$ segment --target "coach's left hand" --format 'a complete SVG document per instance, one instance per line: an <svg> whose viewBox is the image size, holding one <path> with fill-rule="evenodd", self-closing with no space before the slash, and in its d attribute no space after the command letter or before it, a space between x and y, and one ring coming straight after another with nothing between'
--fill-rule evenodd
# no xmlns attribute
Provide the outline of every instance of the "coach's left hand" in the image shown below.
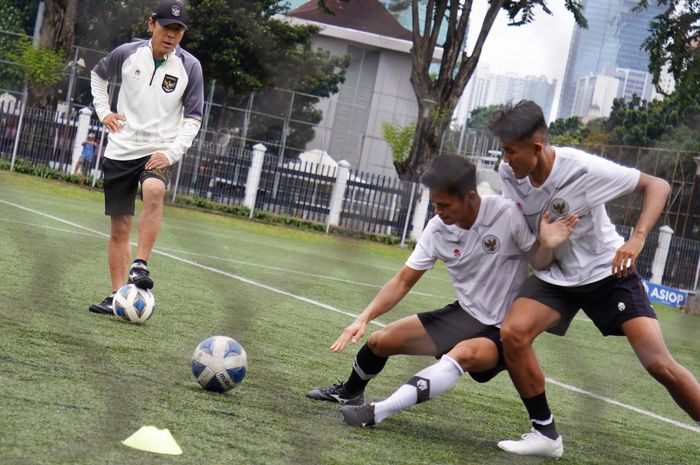
<svg viewBox="0 0 700 465"><path fill-rule="evenodd" d="M617 251L612 263L612 274L619 278L626 276L635 269L636 260L644 246L645 242L645 238L639 235L633 234L628 241L623 244Z"/></svg>
<svg viewBox="0 0 700 465"><path fill-rule="evenodd" d="M166 168L170 166L170 161L164 153L160 152L154 152L150 157L149 161L146 163L145 168L147 170L161 169Z"/></svg>

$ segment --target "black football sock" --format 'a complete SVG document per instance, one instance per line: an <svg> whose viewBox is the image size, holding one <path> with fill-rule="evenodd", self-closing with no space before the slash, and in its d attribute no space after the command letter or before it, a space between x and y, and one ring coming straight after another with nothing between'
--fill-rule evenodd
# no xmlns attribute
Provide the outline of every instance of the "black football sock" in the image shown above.
<svg viewBox="0 0 700 465"><path fill-rule="evenodd" d="M559 436L556 430L554 419L548 405L545 392L543 392L536 396L528 398L522 398L527 410L533 427L544 435L554 440Z"/></svg>
<svg viewBox="0 0 700 465"><path fill-rule="evenodd" d="M135 259L131 265L139 263L143 265L145 267L147 267L147 261L140 259Z"/></svg>
<svg viewBox="0 0 700 465"><path fill-rule="evenodd" d="M384 367L389 357L379 357L373 353L366 343L358 352L353 363L353 369L345 385L346 390L351 394L359 393L363 391L370 380L378 374Z"/></svg>

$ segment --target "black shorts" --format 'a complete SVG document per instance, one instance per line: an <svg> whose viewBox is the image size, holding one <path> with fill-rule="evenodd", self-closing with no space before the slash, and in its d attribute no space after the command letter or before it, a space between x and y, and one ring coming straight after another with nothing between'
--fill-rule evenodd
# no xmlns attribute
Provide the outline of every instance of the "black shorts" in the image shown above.
<svg viewBox="0 0 700 465"><path fill-rule="evenodd" d="M143 183L148 178L160 179L167 186L170 179L170 168L150 170L143 170L151 156L147 156L139 159L123 161L119 161L106 158L102 165L104 176L105 214L109 216L115 216L134 215L135 201L139 183Z"/></svg>
<svg viewBox="0 0 700 465"><path fill-rule="evenodd" d="M457 301L441 309L416 314L439 351L435 358L439 358L450 350L461 341L482 337L492 340L496 345L499 355L497 366L491 370L484 372L469 372L470 376L478 382L487 382L506 368L503 355L503 348L498 327L481 323L464 310Z"/></svg>
<svg viewBox="0 0 700 465"><path fill-rule="evenodd" d="M566 287L554 285L541 280L533 275L529 277L518 294L518 298L522 297L537 301L561 313L561 320L557 326L547 331L557 335L564 335L578 310L582 309L604 336L623 335L622 324L631 319L639 317L648 317L656 319L656 314L645 290L642 285L640 276L636 272L621 278L611 276L597 282L577 287Z"/></svg>

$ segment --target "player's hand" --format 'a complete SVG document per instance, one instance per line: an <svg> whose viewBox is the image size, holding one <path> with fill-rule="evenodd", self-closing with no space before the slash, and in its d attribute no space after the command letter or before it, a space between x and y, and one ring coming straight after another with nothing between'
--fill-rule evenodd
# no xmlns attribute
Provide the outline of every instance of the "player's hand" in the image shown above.
<svg viewBox="0 0 700 465"><path fill-rule="evenodd" d="M633 234L628 241L623 244L617 251L612 263L612 272L616 277L621 278L634 271L637 257L638 257L645 244L645 239L644 237Z"/></svg>
<svg viewBox="0 0 700 465"><path fill-rule="evenodd" d="M353 323L346 327L336 341L332 344L330 348L332 352L338 352L342 351L351 339L353 344L357 343L363 336L366 330L367 322L355 320Z"/></svg>
<svg viewBox="0 0 700 465"><path fill-rule="evenodd" d="M149 170L160 169L166 168L170 166L170 161L164 153L160 152L154 152L150 157L148 161L145 166L145 170Z"/></svg>
<svg viewBox="0 0 700 465"><path fill-rule="evenodd" d="M110 113L101 121L110 133L117 133L121 131L123 127L125 121L126 121L124 116L119 114L114 113Z"/></svg>
<svg viewBox="0 0 700 465"><path fill-rule="evenodd" d="M541 246L551 249L553 249L564 243L570 236L579 219L577 213L571 213L550 223L549 220L551 213L547 210L542 216L540 223L539 234L539 238Z"/></svg>

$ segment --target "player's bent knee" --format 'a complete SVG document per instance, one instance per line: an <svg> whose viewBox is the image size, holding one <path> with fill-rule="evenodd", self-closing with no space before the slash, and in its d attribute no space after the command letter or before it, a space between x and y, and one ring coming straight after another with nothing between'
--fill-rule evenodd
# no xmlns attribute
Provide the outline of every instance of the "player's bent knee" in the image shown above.
<svg viewBox="0 0 700 465"><path fill-rule="evenodd" d="M395 355L395 344L392 344L392 339L391 332L386 329L382 329L373 333L367 341L367 344L370 349L376 356L384 357Z"/></svg>
<svg viewBox="0 0 700 465"><path fill-rule="evenodd" d="M476 349L469 347L464 348L456 348L449 352L448 355L459 364L463 371L468 371L478 364L479 360L479 353Z"/></svg>
<svg viewBox="0 0 700 465"><path fill-rule="evenodd" d="M663 355L654 357L643 364L650 375L663 384L671 383L675 380L674 371L678 365L676 361L670 356Z"/></svg>
<svg viewBox="0 0 700 465"><path fill-rule="evenodd" d="M504 324L500 331L500 336L505 349L519 349L531 345L534 339L525 329L516 325L508 325Z"/></svg>

